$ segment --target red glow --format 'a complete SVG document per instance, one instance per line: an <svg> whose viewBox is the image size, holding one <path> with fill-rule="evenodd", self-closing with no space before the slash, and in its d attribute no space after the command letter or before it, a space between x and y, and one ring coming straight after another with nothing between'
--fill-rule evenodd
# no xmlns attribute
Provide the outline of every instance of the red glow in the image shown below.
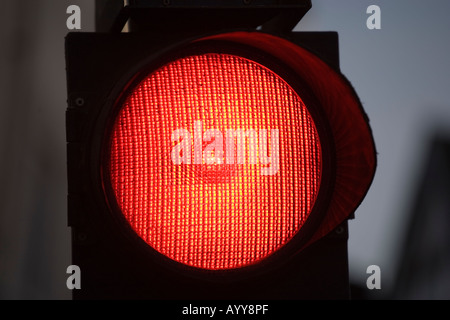
<svg viewBox="0 0 450 320"><path fill-rule="evenodd" d="M228 54L203 54L186 57L167 64L149 75L132 90L122 107L116 120L112 132L109 163L111 184L119 207L135 232L154 249L172 259L190 266L214 270L236 268L256 263L281 248L299 231L310 214L319 190L321 177L321 149L316 127L303 101L287 83L272 71L251 60ZM227 162L227 148L226 131L239 129L254 130L258 142L267 130L267 149L265 153L259 143L245 145L245 161L239 164L237 150L233 162ZM223 159L216 150L209 155L217 160L206 164L205 148L213 141L205 142L205 132L210 129L223 133ZM272 157L272 170L266 175L269 165L262 155L273 156L276 152L270 142L277 131L279 135L279 162L277 171ZM173 141L173 132L184 128L185 138L190 137L189 148L177 153L173 152L179 141ZM203 142L200 147L195 135L201 121ZM176 156L190 156L190 161L174 163L172 153ZM250 161L253 151L256 160Z"/></svg>

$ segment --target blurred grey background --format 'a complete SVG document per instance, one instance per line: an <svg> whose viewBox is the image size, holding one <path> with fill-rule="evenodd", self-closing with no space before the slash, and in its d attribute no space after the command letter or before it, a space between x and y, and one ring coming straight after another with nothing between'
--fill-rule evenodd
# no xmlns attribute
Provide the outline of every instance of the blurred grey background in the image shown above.
<svg viewBox="0 0 450 320"><path fill-rule="evenodd" d="M378 153L378 168L372 187L350 223L349 256L350 273L356 299L450 299L450 104L449 100L450 50L450 2L446 0L384 0L313 0L313 7L294 30L301 31L339 31L341 69L354 86L370 118ZM64 51L64 38L68 31L66 25L68 5L75 4L81 8L81 31L94 31L94 0L3 0L0 15L0 285L0 299L70 299L71 293L66 287L66 269L70 264L70 230L67 226L65 130L66 90ZM381 8L381 30L368 30L366 8L373 3ZM377 264L381 270L381 290L370 290L366 288L367 268Z"/></svg>

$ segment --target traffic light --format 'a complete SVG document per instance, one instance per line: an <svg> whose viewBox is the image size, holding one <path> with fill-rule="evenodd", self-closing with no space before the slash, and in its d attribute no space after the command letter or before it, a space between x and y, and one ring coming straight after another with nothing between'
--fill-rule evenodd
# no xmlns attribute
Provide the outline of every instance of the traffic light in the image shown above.
<svg viewBox="0 0 450 320"><path fill-rule="evenodd" d="M352 86L339 70L338 35L334 32L292 32L292 28L311 6L310 1L193 1L189 4L177 2L132 1L120 11L109 32L69 33L66 39L68 105L66 121L68 161L68 215L72 233L73 264L80 266L82 278L81 289L73 292L74 299L288 299L349 298L347 243L347 223L364 197L372 181L376 164L375 148L367 117ZM124 21L129 21L131 32L121 32Z"/></svg>

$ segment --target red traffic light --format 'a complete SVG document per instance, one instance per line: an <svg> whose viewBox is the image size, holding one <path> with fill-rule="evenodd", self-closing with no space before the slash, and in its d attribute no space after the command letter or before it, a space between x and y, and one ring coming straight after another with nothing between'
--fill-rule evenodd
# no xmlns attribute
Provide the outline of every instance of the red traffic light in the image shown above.
<svg viewBox="0 0 450 320"><path fill-rule="evenodd" d="M311 53L283 39L266 34L236 32L198 40L184 45L141 68L122 92L112 108L115 119L107 127L111 128L104 143L104 180L108 201L118 214L122 214L135 233L153 249L171 259L192 267L215 270L230 269L253 265L276 252L297 237L296 250L324 235L348 218L361 200L371 180L375 163L370 132L356 96L344 78Z"/></svg>
<svg viewBox="0 0 450 320"><path fill-rule="evenodd" d="M319 192L322 167L320 139L312 117L300 96L282 77L268 67L241 54L220 53L225 48L196 47L196 53L187 53L145 74L142 80L130 88L120 104L117 117L112 128L107 168L113 192L119 208L136 233L154 249L172 259L190 266L214 270L236 268L253 264L277 251L299 232L310 215Z"/></svg>
<svg viewBox="0 0 450 320"><path fill-rule="evenodd" d="M75 293L79 298L112 297L162 298L173 297L293 298L348 297L347 235L330 236L338 226L344 226L364 197L372 181L376 163L375 148L367 117L353 88L338 69L336 33L289 33L289 39L264 32L252 31L237 31L198 36L150 40L146 34L71 34L67 41L69 108L67 114L69 197L69 222L73 229L73 258L83 271L84 291ZM329 264L334 265L334 273L329 273ZM76 104L81 95L85 104ZM314 53L316 48L325 58Z"/></svg>

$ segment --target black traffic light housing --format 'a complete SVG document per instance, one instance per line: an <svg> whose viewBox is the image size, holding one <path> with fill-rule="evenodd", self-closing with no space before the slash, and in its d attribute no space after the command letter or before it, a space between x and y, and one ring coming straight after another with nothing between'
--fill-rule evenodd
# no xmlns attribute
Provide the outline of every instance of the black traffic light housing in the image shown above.
<svg viewBox="0 0 450 320"><path fill-rule="evenodd" d="M172 269L143 254L142 249L118 227L104 198L99 164L101 160L100 147L104 132L102 125L114 100L136 71L142 61L148 61L149 56L156 55L189 40L222 32L238 31L270 33L283 38L312 52L328 63L334 70L339 71L338 35L334 32L292 32L291 30L311 6L310 1L215 1L194 1L187 4L171 0L159 2L149 1L131 1L129 5L120 9L114 19L108 17L98 18L98 28L109 32L81 33L69 33L66 39L66 50L68 105L66 116L68 169L68 222L72 230L72 263L80 267L82 276L81 290L73 290L73 299L350 299L347 248L347 220L327 235L309 245L291 259L272 268L223 277L185 273L182 269ZM130 22L131 33L120 33L126 21Z"/></svg>

